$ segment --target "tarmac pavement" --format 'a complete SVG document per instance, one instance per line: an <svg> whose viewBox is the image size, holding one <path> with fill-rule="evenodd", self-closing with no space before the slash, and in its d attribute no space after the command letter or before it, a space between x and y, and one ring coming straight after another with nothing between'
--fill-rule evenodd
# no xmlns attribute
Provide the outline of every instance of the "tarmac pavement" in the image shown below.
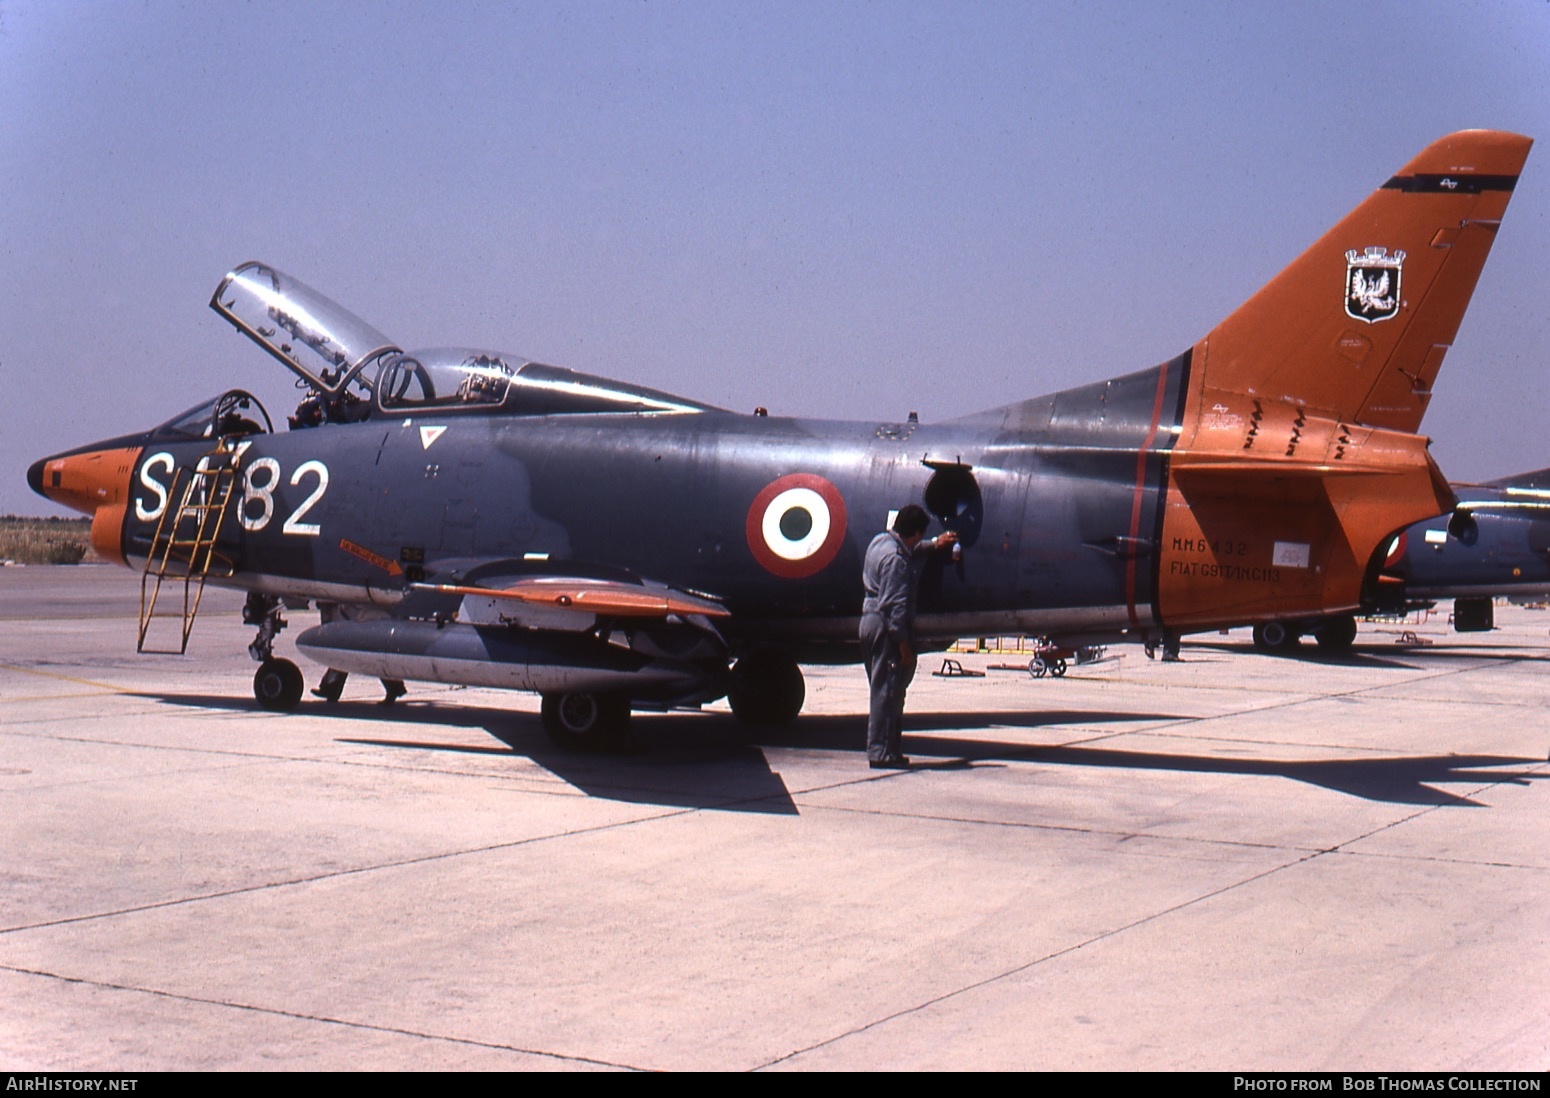
<svg viewBox="0 0 1550 1098"><path fill-rule="evenodd" d="M859 668L809 668L805 716L788 730L750 732L724 712L636 714L637 749L617 756L565 754L546 741L532 696L420 683L389 708L376 681L351 678L342 701L278 716L256 709L239 596L211 590L186 656L134 654L138 577L112 568L0 568L0 1060L9 1070L350 1069L917 1069L1544 1070L1550 1056L1550 843L1546 839L1550 613L1499 606L1495 633L1457 636L1438 615L1412 629L1430 645L1398 646L1399 627L1363 624L1354 654L1341 658L1256 656L1245 631L1187 639L1182 664L1151 663L1133 646L1057 680L995 670L980 678L934 678L942 657L923 657L905 725L911 772L865 768L865 680ZM954 656L976 670L1017 656ZM298 611L279 651L316 616Z"/></svg>

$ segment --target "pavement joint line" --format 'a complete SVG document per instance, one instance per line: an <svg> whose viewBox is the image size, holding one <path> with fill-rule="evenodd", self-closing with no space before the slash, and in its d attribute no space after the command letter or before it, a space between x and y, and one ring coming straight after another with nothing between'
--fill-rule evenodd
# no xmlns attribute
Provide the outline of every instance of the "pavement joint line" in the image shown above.
<svg viewBox="0 0 1550 1098"><path fill-rule="evenodd" d="M1421 862L1452 865L1471 866L1483 868L1520 870L1536 873L1550 872L1550 866L1545 866L1513 862L1484 861L1480 860L1452 857L1424 856L1415 854L1380 851L1362 851L1343 849L1337 849L1329 852L1345 857L1356 857L1400 861Z"/></svg>
<svg viewBox="0 0 1550 1098"><path fill-rule="evenodd" d="M364 766L376 765L388 769L402 769L381 764L371 764L342 757L317 757L278 753L268 753L225 747L212 747L190 744L158 744L97 737L60 735L44 732L28 732L16 731L14 726L0 734L20 735L32 738L99 746L108 746L151 751L224 756L258 761L307 763L312 762Z"/></svg>
<svg viewBox="0 0 1550 1098"><path fill-rule="evenodd" d="M423 773L459 777L487 778L499 781L531 780L530 775L503 775L458 769L410 766L369 761L345 756L302 756L190 745L155 744L99 738L16 731L5 729L0 735L9 734L97 746L111 746L153 751L224 756L251 761L243 765L280 764L318 764L380 769L391 772ZM550 795L572 795L576 787L566 782L568 792L537 789L531 791ZM528 756L513 752L511 757L530 760L539 767L544 765ZM195 773L201 768L191 768L183 770L154 772L159 773ZM204 767L208 771L224 770L229 767ZM36 789L58 787L51 785L30 787ZM112 780L120 780L124 775L116 773ZM153 776L152 771L137 776Z"/></svg>
<svg viewBox="0 0 1550 1098"><path fill-rule="evenodd" d="M117 687L113 685L66 675L55 672L0 662L0 671L9 671L22 674L33 675L90 687L103 691L115 694L130 693L132 688L126 687Z"/></svg>
<svg viewBox="0 0 1550 1098"><path fill-rule="evenodd" d="M53 694L41 695L5 695L4 700L12 704L27 703L39 703L60 700L67 700L72 701L84 698L103 696L121 696L125 691L111 688L101 690L81 692L62 695Z"/></svg>
<svg viewBox="0 0 1550 1098"><path fill-rule="evenodd" d="M1273 703L1236 709L1229 713L1201 715L1154 725L1125 734L1155 734L1165 730L1209 721L1262 714L1309 703L1369 694L1381 696L1381 691L1396 689L1395 684L1376 684L1326 694L1306 695ZM1439 670L1431 674L1419 675L1398 686L1477 671L1479 667L1461 667ZM1514 657L1503 662L1509 664L1525 662L1527 657ZM1227 688L1202 688L1221 691Z"/></svg>
<svg viewBox="0 0 1550 1098"><path fill-rule="evenodd" d="M1185 835L1169 835L1151 832L1113 830L1075 825L1030 821L995 820L880 809L865 809L844 805L817 804L808 806L815 811L839 812L860 815L960 824L983 827L1024 829L1118 838L1122 841L1141 839L1186 844L1195 844L1236 848L1316 854L1330 852L1328 848L1298 846L1285 844L1259 843L1240 840L1216 839Z"/></svg>
<svg viewBox="0 0 1550 1098"><path fill-rule="evenodd" d="M534 776L527 774L504 775L457 769L419 767L367 762L344 758L314 758L229 752L237 760L221 766L212 764L157 770L146 770L132 776L136 780L154 778L167 775L188 775L204 773L219 773L238 768L278 764L318 764L374 768L396 773L411 773L463 778L487 778L504 784L535 781ZM0 790L0 795L7 793L30 793L79 785L107 784L120 785L126 776L122 772L106 777L56 782L9 790ZM544 796L585 796L584 792L545 768L545 772L564 785L564 789L532 788L520 791ZM178 751L185 749L147 745L125 744L114 741L70 739L77 742ZM620 789L635 789L639 787L621 786Z"/></svg>
<svg viewBox="0 0 1550 1098"><path fill-rule="evenodd" d="M1316 851L1262 871L1112 928L1000 972L928 998L912 1006L901 1008L871 1021L756 1066L750 1070L762 1070L866 1032L877 1027L1021 974L1047 962L1067 956L1155 921L1321 857L1328 852Z"/></svg>
<svg viewBox="0 0 1550 1098"><path fill-rule="evenodd" d="M1307 750L1334 750L1355 753L1379 755L1394 755L1402 749L1395 747L1302 741L1294 740L1251 739L1239 736L1198 734L1185 737L1171 732L1159 732L1153 729L1139 729L1134 731L1114 734L1128 736L1158 736L1162 738L1179 738L1211 743L1266 745ZM1399 757L1412 757L1407 754Z"/></svg>
<svg viewBox="0 0 1550 1098"><path fill-rule="evenodd" d="M1278 687L1245 685L1219 686L1207 684L1189 684L1190 691L1208 694L1300 694L1303 701L1342 696L1375 690L1396 688L1394 684L1382 684L1329 694L1311 694ZM1180 683L1158 681L1150 678L1128 678L1121 676L1067 676L1067 681L1111 684L1117 686L1135 686L1164 689L1176 688ZM1452 667L1421 667L1407 668L1413 675L1398 685L1403 686L1436 678L1482 670L1479 665ZM1543 654L1524 654L1497 657L1496 666L1506 666L1519 663L1548 661L1550 657ZM1285 704L1295 704L1298 699L1289 699ZM1340 667L1338 662L1321 666ZM1305 665L1311 661L1293 661Z"/></svg>
<svg viewBox="0 0 1550 1098"><path fill-rule="evenodd" d="M691 807L666 810L639 818L622 820L477 847L447 851L278 881L273 881L164 900L116 909L9 927L0 927L0 939L9 934L52 928L269 891L322 883L339 879L522 847L539 843L597 833L697 812L701 809Z"/></svg>
<svg viewBox="0 0 1550 1098"><path fill-rule="evenodd" d="M1126 730L1104 731L1097 730L1052 744L1041 744L1020 749L1015 753L1009 752L997 758L1037 760L1037 753L1053 749L1086 746L1124 737L1182 738L1212 743L1245 743L1260 746L1270 743L1278 746L1307 750L1333 750L1388 756L1395 754L1396 748L1305 741L1254 739L1238 736L1193 733L1186 736L1176 730L1189 726L1251 714L1257 710L1240 710L1235 712L1183 718L1164 724ZM987 727L1015 731L1023 726L1000 724ZM1073 727L1073 733L1089 731ZM916 736L929 737L930 733L917 733ZM1274 760L1291 763L1302 760Z"/></svg>
<svg viewBox="0 0 1550 1098"><path fill-rule="evenodd" d="M27 968L0 963L0 970L86 986L145 995L177 1001L225 1008L349 1028L535 1056L572 1063L588 1064L631 1071L650 1070L628 1064L572 1054L561 1053L469 1038L413 1030L401 1027L370 1023L169 991L156 988L130 985Z"/></svg>

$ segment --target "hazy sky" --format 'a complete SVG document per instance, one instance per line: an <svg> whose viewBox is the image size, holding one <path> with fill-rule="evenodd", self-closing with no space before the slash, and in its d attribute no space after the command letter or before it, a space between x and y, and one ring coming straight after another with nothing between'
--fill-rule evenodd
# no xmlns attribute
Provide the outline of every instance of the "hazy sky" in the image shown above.
<svg viewBox="0 0 1550 1098"><path fill-rule="evenodd" d="M746 410L763 403L776 414L936 420L1152 365L1185 349L1431 140L1456 128L1497 127L1539 138L1424 424L1444 471L1461 481L1550 466L1550 276L1550 0L1169 4L1153 3L199 3L0 1L0 512L59 513L25 488L25 466L44 453L153 425L233 385L255 389L278 420L296 403L286 374L206 307L217 281L236 262L261 258L320 288L407 347L458 344L505 350Z"/></svg>

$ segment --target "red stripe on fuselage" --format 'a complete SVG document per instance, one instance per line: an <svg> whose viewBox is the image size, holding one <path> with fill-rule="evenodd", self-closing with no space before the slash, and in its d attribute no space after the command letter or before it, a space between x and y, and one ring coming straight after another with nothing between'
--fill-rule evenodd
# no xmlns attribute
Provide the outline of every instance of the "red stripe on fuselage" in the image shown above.
<svg viewBox="0 0 1550 1098"><path fill-rule="evenodd" d="M1136 477L1129 534L1133 544L1139 543L1139 527L1146 484L1146 457L1156 438L1165 398L1168 372L1168 365L1165 361L1159 368L1159 374L1150 425L1146 438L1138 449ZM1135 553L1130 553L1126 566L1126 600L1129 617L1132 627L1139 628L1140 624L1136 606L1136 573L1139 559ZM1159 507L1165 502L1160 500Z"/></svg>

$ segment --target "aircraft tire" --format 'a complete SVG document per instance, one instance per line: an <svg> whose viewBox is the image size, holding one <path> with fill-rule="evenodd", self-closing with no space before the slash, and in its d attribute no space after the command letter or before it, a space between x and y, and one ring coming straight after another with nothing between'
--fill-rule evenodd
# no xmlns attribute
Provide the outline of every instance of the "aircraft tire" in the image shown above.
<svg viewBox="0 0 1550 1098"><path fill-rule="evenodd" d="M1268 653L1288 653L1294 651L1299 646L1300 634L1281 621L1271 621L1258 624L1253 629L1253 641L1257 650Z"/></svg>
<svg viewBox="0 0 1550 1098"><path fill-rule="evenodd" d="M1353 616L1341 616L1332 619L1317 630L1315 636L1319 649L1326 653L1341 653L1351 650L1358 631L1357 622Z"/></svg>
<svg viewBox="0 0 1550 1098"><path fill-rule="evenodd" d="M304 690L305 682L302 672L294 662L280 658L270 658L261 663L253 679L254 696L261 707L270 711L287 712L295 709L300 702Z"/></svg>
<svg viewBox="0 0 1550 1098"><path fill-rule="evenodd" d="M769 650L760 650L741 657L732 670L728 700L734 714L742 723L763 727L778 727L788 725L797 718L805 701L805 681L797 663L784 653Z"/></svg>
<svg viewBox="0 0 1550 1098"><path fill-rule="evenodd" d="M616 695L581 692L543 694L541 705L541 717L546 732L556 745L568 750L587 751L619 750L628 736L630 712L627 700Z"/></svg>

